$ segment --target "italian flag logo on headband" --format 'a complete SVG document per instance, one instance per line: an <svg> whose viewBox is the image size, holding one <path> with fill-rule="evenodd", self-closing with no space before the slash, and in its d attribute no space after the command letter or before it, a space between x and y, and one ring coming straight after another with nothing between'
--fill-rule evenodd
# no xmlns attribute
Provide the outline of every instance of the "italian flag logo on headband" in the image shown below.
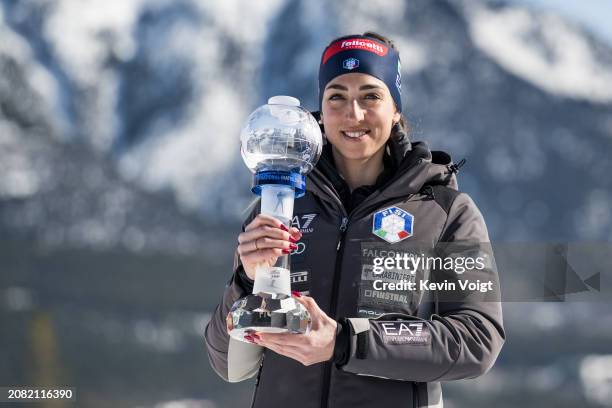
<svg viewBox="0 0 612 408"><path fill-rule="evenodd" d="M361 38L352 38L339 40L328 47L323 56L322 63L325 64L331 57L340 52L348 50L362 50L371 52L379 56L385 56L388 52L388 47L375 41Z"/></svg>

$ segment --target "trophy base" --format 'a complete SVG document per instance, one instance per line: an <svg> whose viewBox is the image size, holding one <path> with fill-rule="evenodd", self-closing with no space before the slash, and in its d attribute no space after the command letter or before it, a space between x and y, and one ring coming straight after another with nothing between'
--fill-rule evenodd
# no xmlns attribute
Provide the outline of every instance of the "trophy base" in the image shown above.
<svg viewBox="0 0 612 408"><path fill-rule="evenodd" d="M288 332L293 333L306 333L310 328L311 319L308 313L304 306L291 297L280 299L276 299L268 298L257 295L249 295L236 301L232 307L228 316L227 326L230 330L230 336L238 340L247 342L243 337L251 331L278 333Z"/></svg>

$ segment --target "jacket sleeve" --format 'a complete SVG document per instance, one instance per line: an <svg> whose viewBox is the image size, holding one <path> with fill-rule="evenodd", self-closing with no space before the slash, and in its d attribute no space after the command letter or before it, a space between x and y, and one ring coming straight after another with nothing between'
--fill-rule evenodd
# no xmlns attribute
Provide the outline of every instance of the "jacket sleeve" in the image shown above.
<svg viewBox="0 0 612 408"><path fill-rule="evenodd" d="M252 282L247 282L248 278L244 272L237 251L234 257L234 272L224 291L221 301L212 314L211 319L205 329L205 341L210 363L215 372L226 381L233 382L239 382L254 376L258 371L263 355L263 347L231 339L226 328L226 319L233 304L238 299L250 294L249 283L252 290ZM245 226L256 214L257 207L251 214L245 223Z"/></svg>
<svg viewBox="0 0 612 408"><path fill-rule="evenodd" d="M446 297L442 296L435 301L435 312L426 319L404 315L384 315L376 319L349 318L350 326L349 357L342 369L351 373L401 380L423 382L455 380L480 376L492 367L505 340L499 291L499 280L485 224L481 213L468 195L462 193L457 196L450 209L440 240L444 249L444 256L458 256L481 257L483 267L458 273L452 270L456 280L491 282L492 291L485 294L479 291L455 291ZM434 294L439 297L437 289Z"/></svg>

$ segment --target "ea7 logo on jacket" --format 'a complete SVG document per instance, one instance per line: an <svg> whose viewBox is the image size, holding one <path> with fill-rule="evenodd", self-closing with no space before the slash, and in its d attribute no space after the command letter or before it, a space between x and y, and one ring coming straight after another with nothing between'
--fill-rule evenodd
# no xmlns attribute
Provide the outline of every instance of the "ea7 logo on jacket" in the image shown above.
<svg viewBox="0 0 612 408"><path fill-rule="evenodd" d="M318 214L314 213L309 214L295 215L292 219L291 226L299 229L303 233L311 233L315 230L313 229L312 224L314 220Z"/></svg>
<svg viewBox="0 0 612 408"><path fill-rule="evenodd" d="M406 238L410 237L413 233L414 217L413 215L395 206L376 212L373 217L373 228L372 232L377 236L392 244L399 242Z"/></svg>
<svg viewBox="0 0 612 408"><path fill-rule="evenodd" d="M385 322L380 324L383 330L383 341L388 344L402 344L427 345L431 343L431 335L428 327L422 322Z"/></svg>

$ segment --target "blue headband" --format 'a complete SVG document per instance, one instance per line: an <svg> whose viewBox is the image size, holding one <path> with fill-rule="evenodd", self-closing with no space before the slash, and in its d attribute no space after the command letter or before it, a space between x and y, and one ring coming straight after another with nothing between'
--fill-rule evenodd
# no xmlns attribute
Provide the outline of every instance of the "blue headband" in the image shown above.
<svg viewBox="0 0 612 408"><path fill-rule="evenodd" d="M351 35L335 41L326 48L322 56L319 72L319 108L322 109L322 100L325 87L331 80L340 75L356 72L372 75L385 83L389 90L399 112L402 112L401 95L401 84L400 61L398 52L385 44L368 37L360 35Z"/></svg>

